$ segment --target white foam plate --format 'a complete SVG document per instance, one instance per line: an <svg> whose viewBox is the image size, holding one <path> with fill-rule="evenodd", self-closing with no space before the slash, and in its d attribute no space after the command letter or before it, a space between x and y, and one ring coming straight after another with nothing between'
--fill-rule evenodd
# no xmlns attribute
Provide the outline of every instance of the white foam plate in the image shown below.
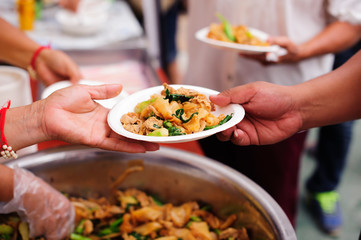
<svg viewBox="0 0 361 240"><path fill-rule="evenodd" d="M176 143L192 141L204 138L225 130L237 124L244 118L245 112L242 106L237 104L231 104L224 107L216 106L216 110L211 113L218 117L220 114L229 115L233 113L233 117L226 123L215 128L196 133L177 136L158 137L152 136L146 136L133 133L124 129L120 120L123 115L129 112L134 112L134 107L140 102L148 100L154 94L159 94L165 88L162 86L158 86L146 89L145 89L132 94L119 102L110 110L107 120L109 125L113 131L125 137L132 139L150 142L161 143ZM169 85L175 89L182 87L196 91L207 96L219 94L217 91L197 86L183 85Z"/></svg>
<svg viewBox="0 0 361 240"><path fill-rule="evenodd" d="M54 92L60 89L62 89L70 86L73 84L69 81L60 81L51 85L44 89L42 93L41 98L43 99L47 97ZM96 100L96 102L109 109L110 109L117 103L128 96L130 95L123 89L120 94L113 98L102 100ZM106 83L90 80L85 80L83 79L78 82L79 84L86 85L102 85Z"/></svg>
<svg viewBox="0 0 361 240"><path fill-rule="evenodd" d="M206 27L199 30L195 33L195 37L199 40L214 47L235 51L239 53L252 54L260 54L268 52L275 52L279 51L280 47L278 45L266 46L256 46L236 43L226 42L218 40L208 38L207 36L209 32L209 27ZM266 41L268 37L268 34L264 32L257 29L252 28L248 28L252 35L256 36L257 37L262 41Z"/></svg>

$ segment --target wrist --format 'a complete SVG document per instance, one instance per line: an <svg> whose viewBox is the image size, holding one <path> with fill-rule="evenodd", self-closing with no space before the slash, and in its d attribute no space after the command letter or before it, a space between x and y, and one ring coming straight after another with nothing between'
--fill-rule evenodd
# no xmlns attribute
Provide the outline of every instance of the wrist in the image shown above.
<svg viewBox="0 0 361 240"><path fill-rule="evenodd" d="M27 68L29 74L31 79L36 80L37 78L37 65L39 65L38 61L39 62L41 62L44 55L44 52L49 50L50 48L50 46L39 46L33 53L31 58L29 66Z"/></svg>
<svg viewBox="0 0 361 240"><path fill-rule="evenodd" d="M42 123L43 121L43 109L44 105L42 101L37 101L32 104L20 107L12 108L9 109L6 115L5 121L4 132L8 143L14 150L18 150L25 147L30 146L34 144L48 140L47 135Z"/></svg>

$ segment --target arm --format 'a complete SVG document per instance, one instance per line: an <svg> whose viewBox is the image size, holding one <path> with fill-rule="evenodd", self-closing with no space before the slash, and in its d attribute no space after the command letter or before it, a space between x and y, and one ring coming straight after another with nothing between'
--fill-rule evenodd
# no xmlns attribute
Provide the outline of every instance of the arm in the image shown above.
<svg viewBox="0 0 361 240"><path fill-rule="evenodd" d="M211 99L215 104L222 106L232 103L242 104L246 112L245 118L235 126L222 132L217 135L221 141L226 141L230 140L237 145L261 145L272 144L283 140L291 136L301 130L324 125L339 123L345 121L356 119L361 117L361 105L359 104L361 96L361 68L359 67L361 60L361 51L360 51L345 64L336 70L330 73L301 84L293 86L282 86L264 82L257 82L237 87L223 92L216 96L212 96Z"/></svg>
<svg viewBox="0 0 361 240"><path fill-rule="evenodd" d="M291 40L285 37L276 37L270 38L271 44L277 44L284 47L288 50L288 54L283 56L279 57L279 62L297 62L305 59L330 53L336 53L349 48L355 44L361 37L361 25L353 25L346 22L336 21L327 26L325 29L313 38L306 42L302 44L298 45L294 44Z"/></svg>
<svg viewBox="0 0 361 240"><path fill-rule="evenodd" d="M35 52L40 46L21 31L4 20L0 17L0 30L6 34L0 34L0 59L6 62L24 69L27 69ZM82 76L78 67L67 55L60 51L49 49L45 49L40 52L35 63L37 78L42 81L45 85L49 85L57 81L70 79L73 82L77 82Z"/></svg>
<svg viewBox="0 0 361 240"><path fill-rule="evenodd" d="M75 144L83 144L94 147L117 151L136 152L144 152L148 150L158 150L158 144L142 142L131 141L116 134L111 130L107 123L107 117L109 110L94 102L93 99L104 99L116 96L122 90L121 85L110 85L92 86L76 85L55 92L47 98L26 106L21 107L11 108L6 112L4 133L8 143L15 150L44 141L57 139Z"/></svg>
<svg viewBox="0 0 361 240"><path fill-rule="evenodd" d="M287 55L279 56L277 62L272 63L294 63L310 58L330 53L336 53L347 49L353 46L358 41L361 39L361 25L353 25L346 22L336 21L327 26L323 31L305 43L299 44L294 43L292 40L285 36L276 36L270 37L268 41L272 44L279 45L287 50ZM265 64L271 64L266 60L265 55L246 55L242 54L242 56L255 60Z"/></svg>

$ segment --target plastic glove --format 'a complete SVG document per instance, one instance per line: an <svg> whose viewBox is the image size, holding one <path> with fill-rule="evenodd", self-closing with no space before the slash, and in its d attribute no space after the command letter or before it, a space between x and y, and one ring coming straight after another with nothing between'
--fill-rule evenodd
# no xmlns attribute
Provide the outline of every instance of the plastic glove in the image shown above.
<svg viewBox="0 0 361 240"><path fill-rule="evenodd" d="M14 184L13 199L9 202L0 204L0 213L6 213L17 212L20 217L29 224L30 237L44 236L49 240L58 240L69 236L73 229L75 217L75 211L70 201L64 196L41 179L37 177L27 170L15 167L14 172Z"/></svg>

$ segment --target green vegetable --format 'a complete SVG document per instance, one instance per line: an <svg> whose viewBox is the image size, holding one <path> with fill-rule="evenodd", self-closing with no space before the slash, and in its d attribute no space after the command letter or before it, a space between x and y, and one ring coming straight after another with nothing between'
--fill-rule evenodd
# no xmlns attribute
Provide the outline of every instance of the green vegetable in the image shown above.
<svg viewBox="0 0 361 240"><path fill-rule="evenodd" d="M116 233L114 232L119 232L119 228L120 226L123 222L123 217L121 217L119 218L113 222L110 226L110 228L112 231L112 232Z"/></svg>
<svg viewBox="0 0 361 240"><path fill-rule="evenodd" d="M216 14L218 18L221 22L222 22L224 30L225 33L227 37L230 41L235 42L236 40L235 36L234 36L231 24L226 20L224 16L218 13Z"/></svg>
<svg viewBox="0 0 361 240"><path fill-rule="evenodd" d="M153 127L158 129L162 128L156 124L153 124Z"/></svg>
<svg viewBox="0 0 361 240"><path fill-rule="evenodd" d="M210 126L205 127L204 130L207 130L212 129L221 125L222 125L227 122L233 117L233 112L231 115L227 115L223 120L222 119L218 125Z"/></svg>
<svg viewBox="0 0 361 240"><path fill-rule="evenodd" d="M146 135L149 136L158 136L156 137L168 136L169 134L167 129L165 128L162 128L155 130L152 132Z"/></svg>
<svg viewBox="0 0 361 240"><path fill-rule="evenodd" d="M214 232L218 235L220 235L221 231L218 229L214 229Z"/></svg>
<svg viewBox="0 0 361 240"><path fill-rule="evenodd" d="M190 219L192 221L196 222L200 222L203 220L199 217L195 216L191 216Z"/></svg>
<svg viewBox="0 0 361 240"><path fill-rule="evenodd" d="M82 219L75 229L74 232L74 233L78 234L82 234L84 230L84 225L85 219Z"/></svg>
<svg viewBox="0 0 361 240"><path fill-rule="evenodd" d="M207 206L203 206L201 209L201 210L206 211L211 211L212 207L209 205L205 205Z"/></svg>
<svg viewBox="0 0 361 240"><path fill-rule="evenodd" d="M190 121L195 114L198 114L198 112L193 113L187 120L183 119L184 109L178 109L177 111L176 109L176 114L171 114L175 116L183 122L181 123L186 123Z"/></svg>
<svg viewBox="0 0 361 240"><path fill-rule="evenodd" d="M173 136L184 135L186 134L182 132L181 129L178 128L172 125L172 123L166 120L166 121L163 122L163 126L168 129L168 136Z"/></svg>
<svg viewBox="0 0 361 240"><path fill-rule="evenodd" d="M0 239L3 240L10 240L11 238L12 237L8 234L0 234Z"/></svg>
<svg viewBox="0 0 361 240"><path fill-rule="evenodd" d="M195 97L193 96L187 96L179 94L171 94L169 93L169 89L167 88L165 92L166 92L166 97L163 99L169 99L169 102L174 101L179 101L181 103L188 101L193 98Z"/></svg>
<svg viewBox="0 0 361 240"><path fill-rule="evenodd" d="M157 197L153 196L152 197L152 198L155 204L159 206L163 206L163 204Z"/></svg>
<svg viewBox="0 0 361 240"><path fill-rule="evenodd" d="M14 230L11 226L4 224L0 224L0 234L2 234L11 235L14 231Z"/></svg>
<svg viewBox="0 0 361 240"><path fill-rule="evenodd" d="M81 235L79 234L73 233L70 235L70 239L73 240L92 240L89 238Z"/></svg>
<svg viewBox="0 0 361 240"><path fill-rule="evenodd" d="M105 236L113 233L112 229L110 227L106 227L108 228L105 228L99 231L98 236Z"/></svg>
<svg viewBox="0 0 361 240"><path fill-rule="evenodd" d="M135 107L134 111L136 112L134 113L140 113L149 105L156 101L156 98L155 98L145 101L142 102L137 104Z"/></svg>
<svg viewBox="0 0 361 240"><path fill-rule="evenodd" d="M168 129L172 127L173 127L172 123L166 120L166 121L163 122L163 126Z"/></svg>

